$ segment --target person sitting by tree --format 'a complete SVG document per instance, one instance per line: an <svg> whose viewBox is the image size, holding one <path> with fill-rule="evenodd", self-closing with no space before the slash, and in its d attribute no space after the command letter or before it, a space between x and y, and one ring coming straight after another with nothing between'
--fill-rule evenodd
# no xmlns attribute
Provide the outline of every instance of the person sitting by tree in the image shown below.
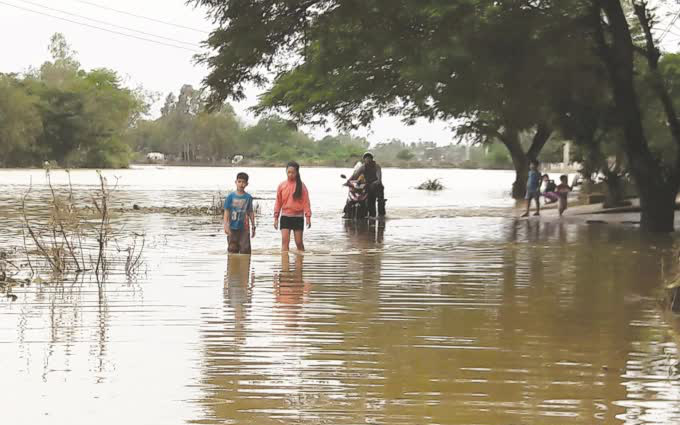
<svg viewBox="0 0 680 425"><path fill-rule="evenodd" d="M545 199L546 204L551 203L558 201L559 197L556 191L557 186L554 181L549 178L548 174L543 174L542 179L541 188L540 190L542 195Z"/></svg>
<svg viewBox="0 0 680 425"><path fill-rule="evenodd" d="M373 153L367 152L363 156L363 165L355 169L354 173L349 180L356 180L359 176L363 175L366 181L368 193L368 198L367 200L369 217L376 217L376 200L378 204L378 216L385 216L386 213L385 208L384 187L382 183L382 173L380 165L374 161Z"/></svg>

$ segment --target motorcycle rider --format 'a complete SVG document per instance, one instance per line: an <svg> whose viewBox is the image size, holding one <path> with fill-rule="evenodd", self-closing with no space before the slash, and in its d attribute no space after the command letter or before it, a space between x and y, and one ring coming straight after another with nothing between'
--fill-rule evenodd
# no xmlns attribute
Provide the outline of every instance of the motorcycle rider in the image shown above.
<svg viewBox="0 0 680 425"><path fill-rule="evenodd" d="M376 200L378 204L378 216L386 216L385 208L384 187L382 183L382 173L380 165L375 161L372 152L366 152L363 156L363 163L360 167L356 168L350 180L354 180L363 175L366 181L368 193L368 213L370 217L376 217Z"/></svg>

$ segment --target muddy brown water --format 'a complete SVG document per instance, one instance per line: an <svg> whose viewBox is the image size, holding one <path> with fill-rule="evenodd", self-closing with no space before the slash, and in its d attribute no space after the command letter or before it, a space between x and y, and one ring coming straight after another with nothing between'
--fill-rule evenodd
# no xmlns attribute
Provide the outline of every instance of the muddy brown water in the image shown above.
<svg viewBox="0 0 680 425"><path fill-rule="evenodd" d="M314 209L313 226L305 235L308 253L281 255L271 220L274 190L284 171L275 169L251 169L251 192L260 199L260 223L252 257L228 256L221 224L211 218L129 213L118 217L129 229L147 233L143 272L133 280L115 272L101 289L87 277L16 288L17 301L0 300L0 392L3 398L2 424L508 424L680 424L680 378L678 347L658 299L663 280L675 272L677 238L642 238L634 228L513 219L517 212L505 194L513 173L451 170L386 170L389 220L355 224L338 219L345 196L338 175L348 170L303 169ZM120 178L114 201L118 206L183 206L208 204L214 193L231 189L235 169L143 167L105 173ZM0 214L5 224L0 231L0 244L7 247L18 241L18 203L32 176L34 192L29 204L39 212L46 192L41 171L0 170ZM94 171L73 171L72 184L83 193L97 184ZM437 194L411 189L428 177L441 177L447 189ZM62 172L52 174L58 188L66 182Z"/></svg>

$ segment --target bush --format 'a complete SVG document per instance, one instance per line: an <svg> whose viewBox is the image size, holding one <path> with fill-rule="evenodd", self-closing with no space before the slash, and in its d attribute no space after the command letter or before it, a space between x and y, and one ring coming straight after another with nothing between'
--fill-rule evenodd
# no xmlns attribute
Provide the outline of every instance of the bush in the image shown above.
<svg viewBox="0 0 680 425"><path fill-rule="evenodd" d="M417 187L418 190L439 191L444 189L444 186L441 184L440 179L428 179Z"/></svg>
<svg viewBox="0 0 680 425"><path fill-rule="evenodd" d="M415 156L413 152L410 151L412 150L406 149L402 149L396 156L396 158L402 160L407 161L412 160Z"/></svg>

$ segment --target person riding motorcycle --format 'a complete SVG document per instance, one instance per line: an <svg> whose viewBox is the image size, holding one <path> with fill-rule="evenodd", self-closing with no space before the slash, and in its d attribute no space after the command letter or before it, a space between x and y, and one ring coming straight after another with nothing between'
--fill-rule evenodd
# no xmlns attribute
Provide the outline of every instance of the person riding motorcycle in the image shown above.
<svg viewBox="0 0 680 425"><path fill-rule="evenodd" d="M380 165L375 161L372 152L366 152L363 156L363 165L355 169L353 174L349 180L356 180L359 176L363 175L366 181L368 193L368 213L370 217L376 217L376 200L378 205L378 216L386 216L385 208L384 187L382 183L382 173Z"/></svg>
<svg viewBox="0 0 680 425"><path fill-rule="evenodd" d="M355 180L348 180L345 184L349 190L348 195L343 212L343 218L352 219L365 218L367 213L367 202L368 194L365 179L363 175L361 175Z"/></svg>

